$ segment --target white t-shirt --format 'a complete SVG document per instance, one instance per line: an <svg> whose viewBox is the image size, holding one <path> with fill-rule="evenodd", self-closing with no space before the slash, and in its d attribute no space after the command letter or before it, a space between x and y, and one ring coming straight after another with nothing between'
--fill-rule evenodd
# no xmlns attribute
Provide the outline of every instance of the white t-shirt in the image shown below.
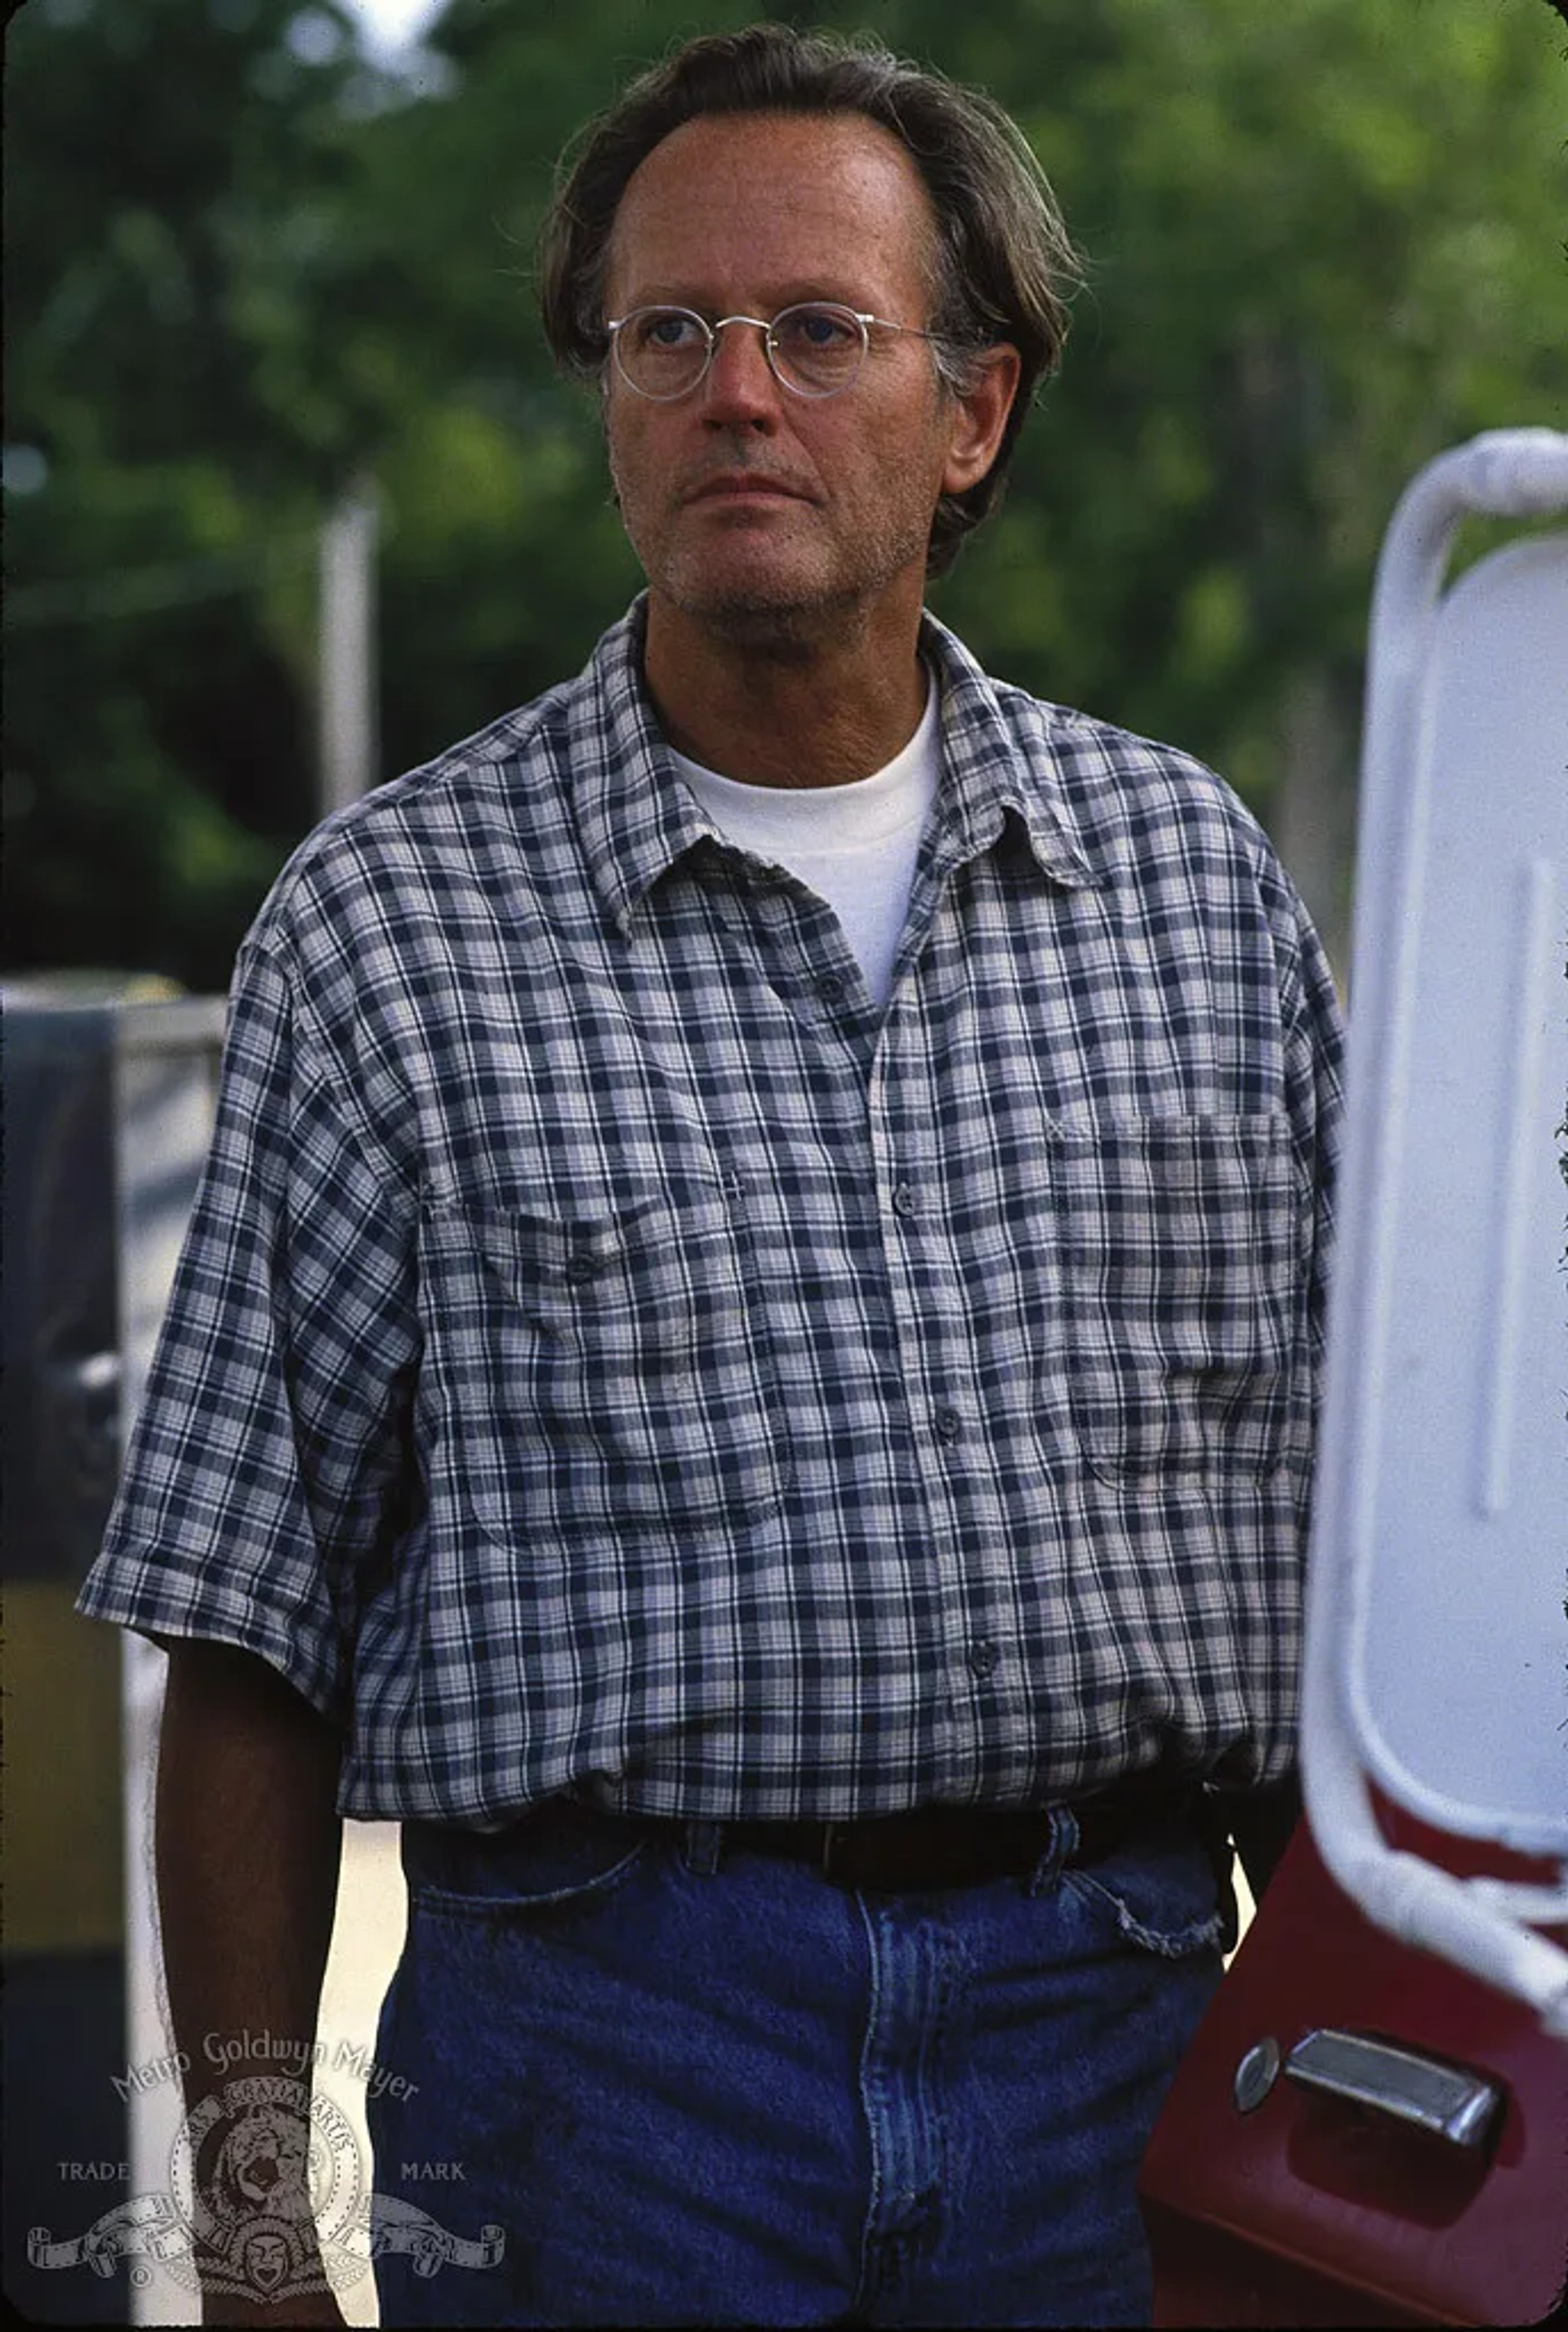
<svg viewBox="0 0 1568 2332"><path fill-rule="evenodd" d="M865 779L836 785L784 788L736 781L675 753L676 767L716 827L729 840L766 863L784 866L833 908L875 1000L885 1003L923 830L936 796L940 769L937 690L928 683L926 708L913 737L894 760Z"/></svg>

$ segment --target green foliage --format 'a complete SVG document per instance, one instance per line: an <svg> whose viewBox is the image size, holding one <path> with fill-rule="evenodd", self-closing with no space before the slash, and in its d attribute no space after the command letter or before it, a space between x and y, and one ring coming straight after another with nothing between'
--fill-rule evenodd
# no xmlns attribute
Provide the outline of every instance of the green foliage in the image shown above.
<svg viewBox="0 0 1568 2332"><path fill-rule="evenodd" d="M9 437L48 463L7 498L9 951L16 964L117 961L215 986L271 871L312 818L313 531L334 489L361 467L377 474L387 522L381 588L386 767L406 767L575 669L638 579L609 503L591 398L552 379L530 307L531 251L561 143L637 66L690 32L745 23L755 7L601 0L568 20L534 0L453 0L421 72L395 84L365 65L335 0L29 0L7 41ZM1026 124L1090 260L1064 372L1023 436L1005 509L941 589L935 605L993 667L1041 692L1192 745L1269 809L1303 683L1319 685L1339 724L1317 783L1349 785L1372 559L1398 490L1423 459L1482 427L1562 419L1563 153L1560 29L1536 0L941 0L776 13L869 26L901 49L990 88Z"/></svg>
<svg viewBox="0 0 1568 2332"><path fill-rule="evenodd" d="M321 325L338 263L336 222L354 167L342 107L358 74L349 19L331 5L318 9L320 62L290 49L291 0L34 0L8 27L6 87L8 441L27 448L24 492L7 492L6 945L12 964L111 963L165 970L204 988L223 984L237 938L283 854L311 820L308 669L279 602L308 587L314 529L323 493L359 441L367 420Z"/></svg>

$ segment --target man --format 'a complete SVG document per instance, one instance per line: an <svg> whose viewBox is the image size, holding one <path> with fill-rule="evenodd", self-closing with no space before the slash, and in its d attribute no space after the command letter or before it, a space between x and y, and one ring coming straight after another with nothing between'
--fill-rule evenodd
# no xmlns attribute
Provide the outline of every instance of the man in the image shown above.
<svg viewBox="0 0 1568 2332"><path fill-rule="evenodd" d="M581 676L327 824L293 860L241 953L218 1135L115 1523L84 1606L172 1643L158 1805L165 1940L177 2032L312 2030L341 1811L404 1821L411 1926L377 2048L406 2094L371 2104L380 2193L410 2164L460 2162L466 2211L507 2231L499 2268L428 2281L382 2263L387 2321L1138 2323L1150 2308L1133 2178L1158 2102L1219 1972L1211 1806L1288 1778L1338 1047L1332 985L1298 902L1253 822L1213 777L1181 756L994 683L923 609L924 583L991 502L1028 397L1059 350L1068 244L1035 165L996 108L864 46L763 26L693 43L634 87L584 145L547 233L543 309L557 355L598 381L616 493L649 588Z"/></svg>

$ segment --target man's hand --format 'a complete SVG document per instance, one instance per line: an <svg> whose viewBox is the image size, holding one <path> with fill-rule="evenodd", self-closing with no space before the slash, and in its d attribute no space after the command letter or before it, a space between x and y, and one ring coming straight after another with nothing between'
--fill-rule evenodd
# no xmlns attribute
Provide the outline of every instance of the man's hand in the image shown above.
<svg viewBox="0 0 1568 2332"><path fill-rule="evenodd" d="M223 1645L180 1641L172 1646L159 1751L157 1808L158 1886L174 2041L190 2068L184 2076L187 2117L223 2095L225 2083L252 2072L278 2073L277 2063L248 2064L243 2036L262 2031L299 2049L301 2099L305 2094L336 1897L341 1833L335 1803L341 1744L337 1732L263 1661ZM238 2210L253 2197L258 2217L309 2221L309 2120L282 2098L270 2108L274 2124L254 2164L241 2166ZM259 2283L254 2299L206 2289L203 2320L208 2324L339 2326L345 2321L330 2290L268 2299ZM302 2234L309 2261L318 2260L313 2223ZM210 2181L219 2174L204 2155L197 2174Z"/></svg>
<svg viewBox="0 0 1568 2332"><path fill-rule="evenodd" d="M285 2327L346 2327L346 2319L330 2290L296 2296L272 2302L209 2295L204 2297L203 2324L215 2327L269 2327L275 2332L283 2332Z"/></svg>

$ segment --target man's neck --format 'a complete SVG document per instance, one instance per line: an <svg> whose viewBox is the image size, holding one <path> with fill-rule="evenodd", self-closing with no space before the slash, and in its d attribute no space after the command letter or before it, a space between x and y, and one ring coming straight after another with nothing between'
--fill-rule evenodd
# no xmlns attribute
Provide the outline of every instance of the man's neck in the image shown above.
<svg viewBox="0 0 1568 2332"><path fill-rule="evenodd" d="M655 596L650 597L644 673L666 735L674 747L697 763L745 783L786 788L830 786L855 781L882 769L910 741L925 710L926 681L917 653L919 607L895 625L846 624L837 637L780 640L719 638Z"/></svg>

